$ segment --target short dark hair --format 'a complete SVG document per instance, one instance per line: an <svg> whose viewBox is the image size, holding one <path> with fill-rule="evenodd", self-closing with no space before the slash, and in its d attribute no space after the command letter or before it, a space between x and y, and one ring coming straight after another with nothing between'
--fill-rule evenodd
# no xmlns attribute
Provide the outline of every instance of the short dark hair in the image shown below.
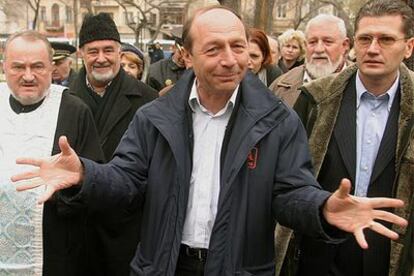
<svg viewBox="0 0 414 276"><path fill-rule="evenodd" d="M271 51L267 37L264 31L261 30L256 28L250 28L249 31L249 42L252 42L257 44L261 51L263 56L262 67L267 65L271 63L272 61Z"/></svg>
<svg viewBox="0 0 414 276"><path fill-rule="evenodd" d="M246 36L246 39L248 39L248 31L245 24L244 23L241 16L234 10L226 6L218 5L213 5L211 6L203 7L194 11L193 15L188 19L186 21L183 26L182 37L183 45L185 49L191 53L193 44L193 40L191 35L190 34L191 28L193 24L193 22L196 17L201 15L207 12L215 9L219 9L226 10L230 12L236 16L238 18L239 18L244 27Z"/></svg>
<svg viewBox="0 0 414 276"><path fill-rule="evenodd" d="M9 44L14 40L20 37L26 41L41 41L45 43L46 49L47 50L50 62L52 62L54 52L50 43L46 36L36 31L32 30L26 30L24 31L18 32L8 37L6 41L3 56L3 57L5 61L7 57L7 53L9 46Z"/></svg>
<svg viewBox="0 0 414 276"><path fill-rule="evenodd" d="M407 39L413 37L413 32L414 20L413 11L407 4L400 0L371 0L361 7L356 17L354 26L355 28L355 34L358 29L358 25L361 19L365 17L377 17L391 15L399 15L402 17L403 25L403 31Z"/></svg>

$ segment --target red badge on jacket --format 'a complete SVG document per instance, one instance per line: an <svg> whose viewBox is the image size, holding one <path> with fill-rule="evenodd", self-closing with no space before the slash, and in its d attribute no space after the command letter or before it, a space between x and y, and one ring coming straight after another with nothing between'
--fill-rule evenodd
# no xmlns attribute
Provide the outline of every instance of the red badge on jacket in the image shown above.
<svg viewBox="0 0 414 276"><path fill-rule="evenodd" d="M255 169L257 164L258 154L258 148L256 145L255 147L251 149L248 155L247 160L247 164L249 169Z"/></svg>

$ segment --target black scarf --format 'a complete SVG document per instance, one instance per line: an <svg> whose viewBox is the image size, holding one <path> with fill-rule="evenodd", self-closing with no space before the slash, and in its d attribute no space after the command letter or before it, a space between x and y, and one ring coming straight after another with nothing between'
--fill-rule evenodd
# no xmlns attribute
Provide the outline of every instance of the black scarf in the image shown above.
<svg viewBox="0 0 414 276"><path fill-rule="evenodd" d="M121 93L122 81L124 78L125 73L121 67L119 71L108 87L106 87L105 92L103 98L89 88L86 83L86 72L85 67L80 69L78 76L74 82L70 85L70 90L84 101L88 105L91 110L94 117L95 123L98 130L99 134L101 134L103 130L113 105L117 99L119 94Z"/></svg>

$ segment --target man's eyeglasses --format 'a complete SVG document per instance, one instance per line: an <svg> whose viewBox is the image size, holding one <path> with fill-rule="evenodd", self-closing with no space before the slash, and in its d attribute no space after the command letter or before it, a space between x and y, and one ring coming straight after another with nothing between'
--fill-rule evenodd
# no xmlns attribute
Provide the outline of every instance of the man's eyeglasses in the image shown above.
<svg viewBox="0 0 414 276"><path fill-rule="evenodd" d="M355 37L355 42L358 46L363 47L369 47L372 43L375 39L376 40L380 47L383 48L387 48L392 46L398 41L403 40L407 40L407 38L395 38L391 36L386 36L386 35L375 37L377 36L365 35L360 35Z"/></svg>

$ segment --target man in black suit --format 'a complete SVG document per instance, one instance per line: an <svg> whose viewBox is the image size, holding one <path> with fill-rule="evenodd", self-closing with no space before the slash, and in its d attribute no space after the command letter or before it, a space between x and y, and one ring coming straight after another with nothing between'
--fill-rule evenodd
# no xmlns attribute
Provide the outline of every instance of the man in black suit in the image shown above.
<svg viewBox="0 0 414 276"><path fill-rule="evenodd" d="M307 130L317 178L324 190L333 191L337 188L331 185L343 178L349 178L353 184L352 193L362 197L394 197L404 200L406 204L403 210L394 210L396 214L407 219L412 211L412 202L414 171L413 125L414 119L414 74L401 62L406 58L410 57L413 49L413 31L411 27L414 23L413 12L407 5L400 1L388 0L374 0L363 6L356 17L355 28L355 42L356 64L347 68L338 75L315 81L304 87L295 107ZM405 230L397 227L393 229L400 233L401 238L396 242L382 237L373 231L378 226L374 225L365 232L370 248L363 251L352 236L340 245L325 244L310 238L303 238L300 243L299 258L299 275L402 275L399 270L402 256L413 249Z"/></svg>

